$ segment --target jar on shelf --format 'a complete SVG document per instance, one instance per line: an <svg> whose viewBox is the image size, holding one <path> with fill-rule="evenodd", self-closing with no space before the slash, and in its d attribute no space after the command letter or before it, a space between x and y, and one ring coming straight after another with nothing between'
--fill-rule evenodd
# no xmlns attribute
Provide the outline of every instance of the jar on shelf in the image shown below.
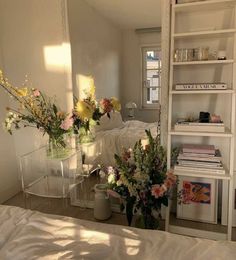
<svg viewBox="0 0 236 260"><path fill-rule="evenodd" d="M198 50L199 48L198 53L198 60L201 61L208 60L209 58L209 47L199 47Z"/></svg>
<svg viewBox="0 0 236 260"><path fill-rule="evenodd" d="M175 49L174 54L174 62L182 62L183 60L183 49Z"/></svg>

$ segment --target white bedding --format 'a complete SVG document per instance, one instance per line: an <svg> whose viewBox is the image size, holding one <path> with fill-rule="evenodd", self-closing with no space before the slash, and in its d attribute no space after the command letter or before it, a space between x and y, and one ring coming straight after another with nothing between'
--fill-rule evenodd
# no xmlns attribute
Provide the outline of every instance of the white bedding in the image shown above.
<svg viewBox="0 0 236 260"><path fill-rule="evenodd" d="M92 161L99 153L99 157L95 161L104 166L114 166L115 163L114 156L115 153L120 155L123 148L133 148L134 144L140 139L146 138L145 129L150 129L153 136L157 136L157 123L147 123L135 120L131 120L133 121L128 121L124 123L122 127L109 130L101 131L97 132L95 142L92 148L88 149L86 146L83 150L87 156L87 163L92 163ZM95 156L90 156L92 155L97 155Z"/></svg>
<svg viewBox="0 0 236 260"><path fill-rule="evenodd" d="M15 260L46 259L50 260L59 259L94 259L98 260L102 259L117 260L115 259L156 260L173 260L220 259L228 260L236 258L236 246L235 242L220 241L213 241L176 235L165 232L136 229L123 226L111 225L92 222L60 216L48 215L37 212L9 206L0 206L0 260Z"/></svg>

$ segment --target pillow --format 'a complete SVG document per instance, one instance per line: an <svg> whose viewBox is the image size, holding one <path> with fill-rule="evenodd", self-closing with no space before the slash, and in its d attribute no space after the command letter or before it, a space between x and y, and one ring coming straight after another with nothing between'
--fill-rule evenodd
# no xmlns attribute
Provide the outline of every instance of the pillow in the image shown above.
<svg viewBox="0 0 236 260"><path fill-rule="evenodd" d="M107 115L103 115L100 120L100 125L96 125L95 128L95 132L103 131L108 130L110 130L116 128L120 128L124 127L124 122L122 120L121 114L118 112L111 112L110 115L110 119Z"/></svg>

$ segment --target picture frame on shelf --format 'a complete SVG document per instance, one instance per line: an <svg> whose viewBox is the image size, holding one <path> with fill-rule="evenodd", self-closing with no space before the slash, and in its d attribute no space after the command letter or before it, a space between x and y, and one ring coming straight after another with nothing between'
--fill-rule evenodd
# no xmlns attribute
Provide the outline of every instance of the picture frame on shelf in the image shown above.
<svg viewBox="0 0 236 260"><path fill-rule="evenodd" d="M181 203L178 203L177 208L177 218L189 220L209 223L216 224L217 222L218 186L218 181L214 179L205 178L191 177L179 176L179 181L177 189L178 194L182 194Z"/></svg>
<svg viewBox="0 0 236 260"><path fill-rule="evenodd" d="M222 188L222 200L221 217L221 224L223 225L227 225L228 221L228 213L227 215L228 209L228 201L229 185L228 181L223 181ZM233 201L232 224L233 227L236 227L236 178L234 177L234 181L233 190L234 190L233 195ZM235 177L236 172L234 172L234 175Z"/></svg>

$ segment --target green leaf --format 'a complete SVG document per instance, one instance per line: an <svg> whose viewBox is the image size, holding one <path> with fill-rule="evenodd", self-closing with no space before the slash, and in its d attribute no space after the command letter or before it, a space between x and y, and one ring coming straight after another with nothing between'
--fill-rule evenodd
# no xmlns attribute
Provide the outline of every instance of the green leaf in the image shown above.
<svg viewBox="0 0 236 260"><path fill-rule="evenodd" d="M58 110L55 104L53 104L53 109L55 116L57 114Z"/></svg>

